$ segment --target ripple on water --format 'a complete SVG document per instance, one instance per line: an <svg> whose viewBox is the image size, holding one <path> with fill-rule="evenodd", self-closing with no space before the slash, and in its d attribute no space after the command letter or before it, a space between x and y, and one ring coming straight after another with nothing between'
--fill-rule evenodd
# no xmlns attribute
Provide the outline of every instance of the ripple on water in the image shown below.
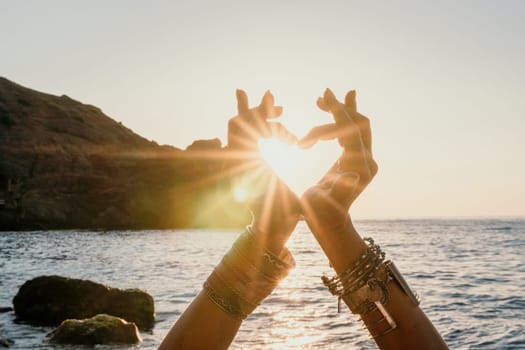
<svg viewBox="0 0 525 350"><path fill-rule="evenodd" d="M381 221L368 220L355 222L358 230L374 237L405 275L408 281L423 298L422 307L443 335L451 349L525 349L525 295L525 268L523 262L523 248L525 244L525 220L397 220ZM9 305L19 286L28 279L41 275L55 274L78 278L87 278L121 288L139 287L148 290L156 298L157 322L153 332L141 334L143 342L134 349L156 349L162 338L199 291L203 281L238 235L236 231L168 230L163 231L111 231L105 232L71 231L1 232L0 237L0 307ZM298 266L266 301L243 324L231 349L375 349L355 317L347 313L337 314L337 301L324 288L318 276L330 270L326 259L303 222L297 228L290 246ZM52 329L14 323L14 313L0 314L0 334L16 341L12 349L58 349L46 345L45 336ZM122 349L128 347L98 347L102 349Z"/></svg>

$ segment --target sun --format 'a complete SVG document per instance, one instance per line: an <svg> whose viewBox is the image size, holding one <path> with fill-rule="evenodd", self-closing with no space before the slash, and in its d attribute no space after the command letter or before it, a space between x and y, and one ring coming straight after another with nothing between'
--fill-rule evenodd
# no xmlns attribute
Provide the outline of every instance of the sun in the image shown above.
<svg viewBox="0 0 525 350"><path fill-rule="evenodd" d="M295 192L300 194L296 186L301 175L298 171L299 166L302 161L303 155L300 149L295 145L289 145L275 138L259 139L259 147L260 155L279 177Z"/></svg>
<svg viewBox="0 0 525 350"><path fill-rule="evenodd" d="M273 169L278 175L288 175L293 174L294 168L294 163L296 162L298 154L298 150L296 146L283 143L283 142L275 138L268 139L263 139L259 140L259 149L262 157Z"/></svg>
<svg viewBox="0 0 525 350"><path fill-rule="evenodd" d="M259 139L259 147L260 155L263 159L274 171L281 180L285 182L294 193L300 196L311 186L315 185L334 163L340 155L341 151L337 142L317 143L313 149L304 150L294 145L287 144L275 138Z"/></svg>
<svg viewBox="0 0 525 350"><path fill-rule="evenodd" d="M248 197L248 191L243 187L240 186L235 188L233 193L234 199L238 202L244 202Z"/></svg>

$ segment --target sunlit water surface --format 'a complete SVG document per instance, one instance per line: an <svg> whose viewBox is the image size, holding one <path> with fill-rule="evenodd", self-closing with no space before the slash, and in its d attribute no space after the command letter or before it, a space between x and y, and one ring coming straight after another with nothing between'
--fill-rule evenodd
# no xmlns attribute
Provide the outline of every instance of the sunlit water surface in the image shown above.
<svg viewBox="0 0 525 350"><path fill-rule="evenodd" d="M383 220L359 221L354 223L363 236L373 236L404 273L408 281L423 298L422 307L452 349L525 349L525 220ZM141 334L143 342L136 346L97 346L96 349L155 349L173 324L200 289L207 276L238 235L239 231L173 230L169 231L129 231L107 232L72 231L0 232L0 306L9 306L20 285L25 281L37 276L54 274L91 280L122 288L142 288L152 294L156 302L157 322L152 332ZM237 349L376 349L354 316L346 312L337 315L337 302L322 286L319 275L330 271L325 258L304 224L300 223L289 245L298 265L291 274L243 324L231 348ZM52 329L15 323L15 315L11 312L0 314L0 336L14 340L13 349L70 349L79 347L53 346L46 343L46 335Z"/></svg>

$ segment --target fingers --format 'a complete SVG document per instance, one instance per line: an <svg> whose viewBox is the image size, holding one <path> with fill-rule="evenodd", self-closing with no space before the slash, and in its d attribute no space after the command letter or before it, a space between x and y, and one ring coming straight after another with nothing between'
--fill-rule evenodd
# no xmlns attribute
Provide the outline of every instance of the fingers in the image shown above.
<svg viewBox="0 0 525 350"><path fill-rule="evenodd" d="M330 89L326 89L324 95L330 94L329 100L325 100L325 97L319 97L317 101L317 106L322 110L326 112L331 112L328 104L330 100L338 102L333 93ZM356 103L356 94L355 90L351 90L346 94L345 99L345 106L349 112L357 112Z"/></svg>
<svg viewBox="0 0 525 350"><path fill-rule="evenodd" d="M236 91L238 115L247 113L251 110L257 113L255 114L265 119L276 118L282 114L283 110L282 106L275 106L274 103L275 103L273 94L268 90L263 96L261 102L256 108L250 109L248 101L248 97L245 91L241 89L237 89Z"/></svg>
<svg viewBox="0 0 525 350"><path fill-rule="evenodd" d="M319 97L317 100L317 106L322 110L326 112L330 112L330 111L327 105L322 97Z"/></svg>
<svg viewBox="0 0 525 350"><path fill-rule="evenodd" d="M275 137L284 142L289 144L293 144L297 143L297 137L294 135L284 127L281 123L275 122L267 122L267 125L270 131L271 137Z"/></svg>
<svg viewBox="0 0 525 350"><path fill-rule="evenodd" d="M283 111L283 107L281 106L271 106L270 108L266 109L261 113L261 117L268 119L276 118L281 116Z"/></svg>
<svg viewBox="0 0 525 350"><path fill-rule="evenodd" d="M361 139L365 148L370 152L372 152L372 139L369 119L357 112L356 101L356 91L352 90L347 93L345 97L345 104L340 103L330 89L326 89L323 96L317 100L317 104L320 109L332 113L334 119L341 129L342 130L339 135L339 142L344 148L345 146L357 145L356 140L351 140L357 137Z"/></svg>
<svg viewBox="0 0 525 350"><path fill-rule="evenodd" d="M356 91L354 90L352 90L348 92L345 97L345 105L348 110L355 113L356 111L357 113L356 100Z"/></svg>
<svg viewBox="0 0 525 350"><path fill-rule="evenodd" d="M371 148L372 139L369 119L362 115L357 112L356 101L356 90L351 90L346 94L345 99L345 105L346 109L350 112L352 118L357 124L361 133L362 138L365 146L370 153L372 151Z"/></svg>
<svg viewBox="0 0 525 350"><path fill-rule="evenodd" d="M323 99L323 103L325 103L329 110L332 114L336 123L342 126L349 124L353 124L353 121L348 114L345 109L345 107L342 103L338 101L333 92L328 88L324 91Z"/></svg>
<svg viewBox="0 0 525 350"><path fill-rule="evenodd" d="M238 115L230 120L228 126L228 144L236 147L250 149L256 148L258 138L269 138L274 136L287 143L297 143L297 138L279 123L270 123L267 119L279 117L284 109L280 106L275 106L274 98L270 91L266 91L262 98L261 102L257 107L250 108L248 101L248 96L244 90L238 89L236 91Z"/></svg>
<svg viewBox="0 0 525 350"><path fill-rule="evenodd" d="M346 95L344 104L337 100L334 94L330 89L326 89L322 97L318 98L317 105L321 110L332 113L336 124L324 125L314 128L304 137L299 142L299 146L303 148L307 148L312 146L320 140L327 140L337 138L340 144L346 148L354 148L362 143L367 150L371 153L371 137L370 124L368 119L357 112L356 101L356 94L355 90L349 91ZM275 106L275 100L273 95L270 91L266 91L257 107L249 109L248 97L245 91L238 89L236 92L239 115L244 115L248 124L253 130L252 137L270 137L275 136L286 142L292 143L297 141L296 137L280 124L272 125L267 125L267 119L278 118L282 113L284 109L280 106Z"/></svg>
<svg viewBox="0 0 525 350"><path fill-rule="evenodd" d="M318 126L311 129L306 136L305 136L298 141L298 146L302 148L309 148L311 147L320 140L329 140L334 139L338 137L338 129L336 124L327 124Z"/></svg>
<svg viewBox="0 0 525 350"><path fill-rule="evenodd" d="M337 100L337 99L331 90L328 88L324 91L323 97L319 97L317 101L317 106L322 110L333 114L335 122L341 126L346 125L353 122L351 117L350 117L345 109L346 106Z"/></svg>
<svg viewBox="0 0 525 350"><path fill-rule="evenodd" d="M355 113L350 113L346 110L346 106L337 100L333 92L327 88L324 93L318 104L322 107L326 107L332 115L335 121L335 125L337 126L336 134L339 144L346 149L356 149L360 147L362 143L359 128L352 116Z"/></svg>
<svg viewBox="0 0 525 350"><path fill-rule="evenodd" d="M279 117L282 113L283 109L281 106L275 106L274 96L268 89L263 96L260 105L256 109L261 117L265 119L275 118Z"/></svg>
<svg viewBox="0 0 525 350"><path fill-rule="evenodd" d="M248 97L245 91L237 88L236 92L238 115L245 113L249 110Z"/></svg>
<svg viewBox="0 0 525 350"><path fill-rule="evenodd" d="M261 100L261 102L259 106L265 109L270 109L274 104L275 103L273 94L268 90L267 90L263 96Z"/></svg>

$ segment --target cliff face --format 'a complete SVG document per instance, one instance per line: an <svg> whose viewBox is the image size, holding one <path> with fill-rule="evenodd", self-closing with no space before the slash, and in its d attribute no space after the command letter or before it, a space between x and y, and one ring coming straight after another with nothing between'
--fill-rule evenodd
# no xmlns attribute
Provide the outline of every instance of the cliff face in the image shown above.
<svg viewBox="0 0 525 350"><path fill-rule="evenodd" d="M124 228L129 229L191 227L231 227L245 225L250 217L243 206L233 200L227 179L219 176L223 165L221 160L208 157L210 153L221 154L220 140L197 141L185 151L169 146L161 146L134 133L129 129L105 115L98 108L78 102L64 95L60 97L38 92L19 85L0 77L0 229L103 228Z"/></svg>

